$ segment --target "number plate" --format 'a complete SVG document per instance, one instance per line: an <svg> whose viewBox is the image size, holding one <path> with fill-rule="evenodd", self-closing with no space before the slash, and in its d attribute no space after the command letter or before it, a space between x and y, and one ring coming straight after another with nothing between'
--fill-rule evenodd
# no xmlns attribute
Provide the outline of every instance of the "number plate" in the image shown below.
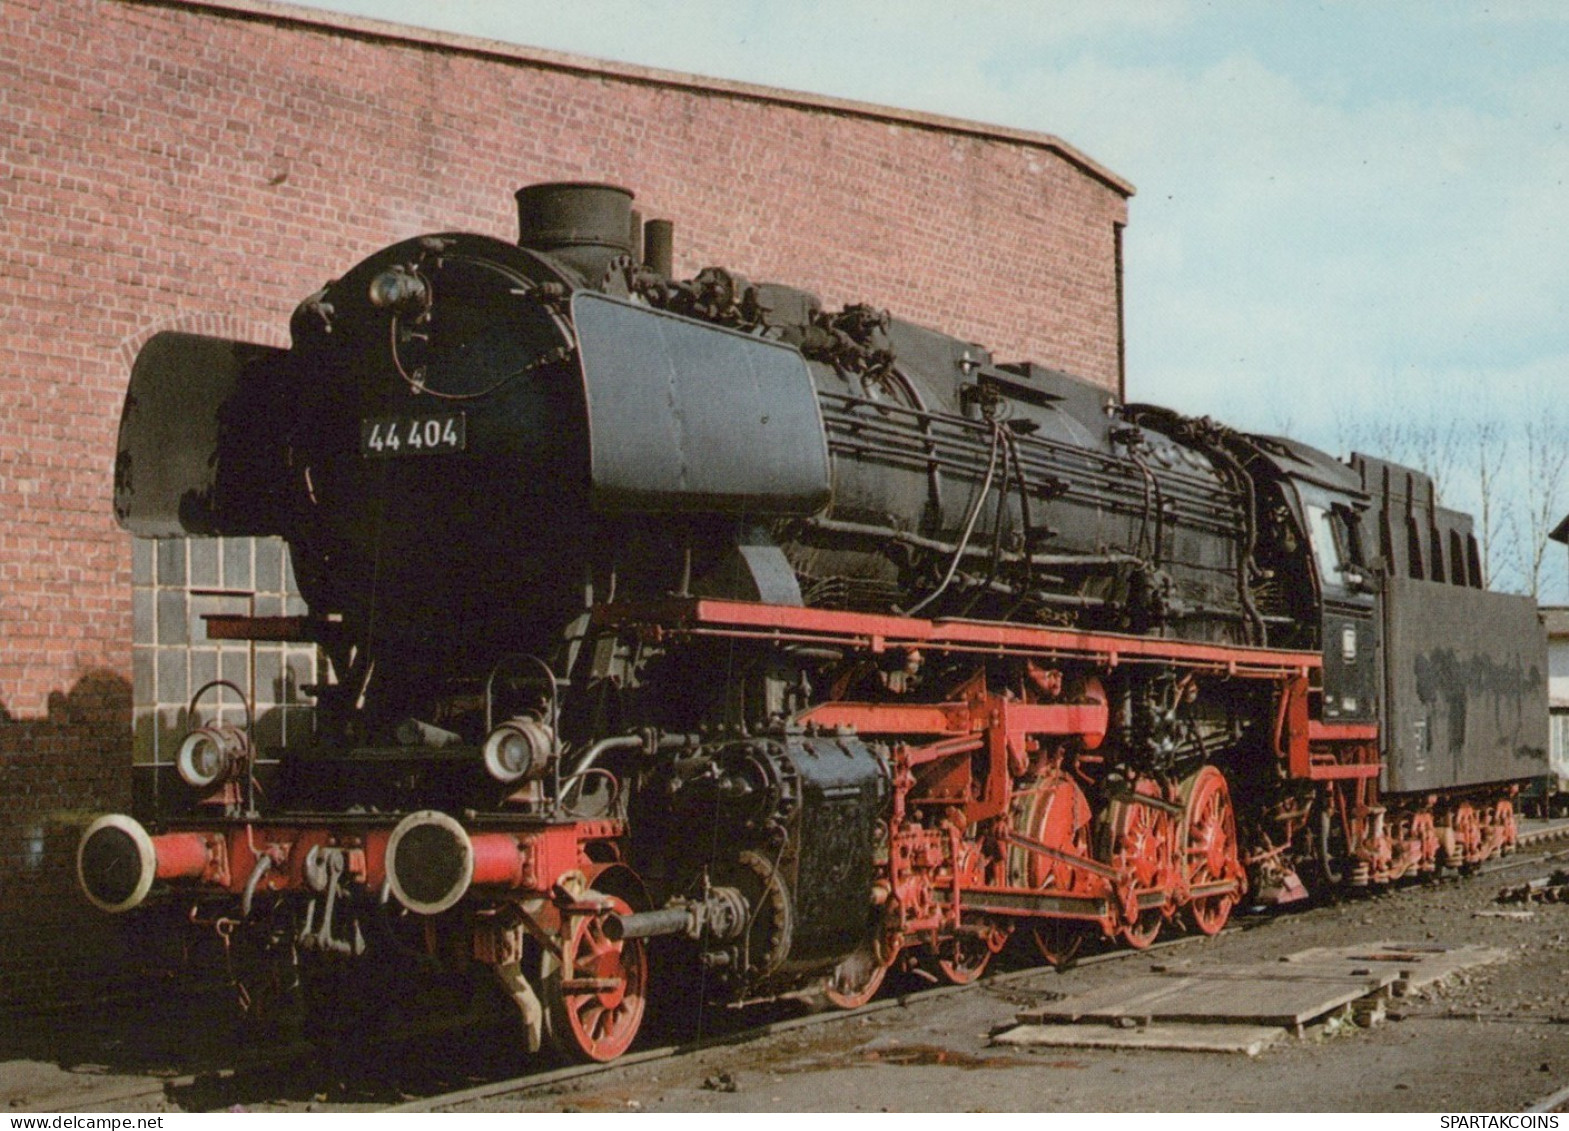
<svg viewBox="0 0 1569 1131"><path fill-rule="evenodd" d="M361 453L368 458L452 453L463 451L466 445L465 415L460 412L426 416L398 416L361 419Z"/></svg>

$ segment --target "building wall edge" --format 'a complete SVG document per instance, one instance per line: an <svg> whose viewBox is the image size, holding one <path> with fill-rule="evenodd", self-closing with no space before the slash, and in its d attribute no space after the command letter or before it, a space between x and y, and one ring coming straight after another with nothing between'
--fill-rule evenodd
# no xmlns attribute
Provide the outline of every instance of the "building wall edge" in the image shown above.
<svg viewBox="0 0 1569 1131"><path fill-rule="evenodd" d="M946 133L1031 146L1050 152L1128 199L1136 193L1133 184L1052 134L901 108L584 56L296 5L277 0L119 0L136 6L185 9L241 18L315 27L337 32L503 60L536 67L810 110L816 110Z"/></svg>

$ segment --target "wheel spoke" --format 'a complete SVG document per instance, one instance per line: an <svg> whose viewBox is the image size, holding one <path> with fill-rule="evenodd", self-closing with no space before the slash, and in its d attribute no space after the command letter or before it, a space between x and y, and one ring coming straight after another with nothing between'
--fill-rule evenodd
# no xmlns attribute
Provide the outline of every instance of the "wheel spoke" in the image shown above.
<svg viewBox="0 0 1569 1131"><path fill-rule="evenodd" d="M1189 889L1225 881L1241 874L1233 816L1224 776L1214 766L1205 766L1183 785L1186 807L1183 857L1187 868L1186 881ZM1202 933L1213 935L1223 927L1240 893L1235 890L1193 897L1182 911L1189 924Z"/></svg>
<svg viewBox="0 0 1569 1131"><path fill-rule="evenodd" d="M570 1059L582 1061L608 1061L624 1053L636 1037L644 1012L647 971L643 940L611 941L604 933L600 917L586 916L570 919L562 943L562 960L545 982L552 1042ZM571 969L574 979L590 978L609 985L602 989L566 989L563 985L565 970ZM623 900L611 899L612 909L627 914L631 909Z"/></svg>
<svg viewBox="0 0 1569 1131"><path fill-rule="evenodd" d="M1174 867L1175 840L1172 822L1153 806L1128 798L1113 800L1108 816L1112 837L1112 864L1123 879L1122 919L1116 931L1131 948L1144 949L1153 943L1163 925ZM1142 778L1136 784L1135 793L1159 799L1164 791L1152 778ZM1138 906L1139 897L1155 892L1162 893L1162 905L1153 907Z"/></svg>

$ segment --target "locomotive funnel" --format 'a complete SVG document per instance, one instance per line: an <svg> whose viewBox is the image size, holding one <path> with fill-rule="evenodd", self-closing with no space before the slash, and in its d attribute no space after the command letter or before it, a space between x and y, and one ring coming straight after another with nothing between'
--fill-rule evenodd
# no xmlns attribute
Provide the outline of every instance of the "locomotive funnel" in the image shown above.
<svg viewBox="0 0 1569 1131"><path fill-rule="evenodd" d="M391 833L386 849L385 868L392 892L403 905L417 913L431 915L445 910L457 903L468 890L473 879L475 859L473 844L464 829L455 819L439 811L423 810L406 816Z"/></svg>
<svg viewBox="0 0 1569 1131"><path fill-rule="evenodd" d="M532 250L544 252L580 271L591 285L599 282L612 258L633 255L631 191L607 184L566 182L526 186L515 193L519 215L519 244Z"/></svg>

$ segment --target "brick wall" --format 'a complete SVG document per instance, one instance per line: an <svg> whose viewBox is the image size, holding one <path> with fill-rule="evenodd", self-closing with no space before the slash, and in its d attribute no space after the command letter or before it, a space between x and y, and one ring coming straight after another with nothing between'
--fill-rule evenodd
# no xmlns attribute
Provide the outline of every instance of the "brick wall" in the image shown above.
<svg viewBox="0 0 1569 1131"><path fill-rule="evenodd" d="M0 1007L92 997L130 927L90 912L70 882L75 838L85 815L128 806L132 734L132 543L110 520L110 467L129 357L156 330L179 328L282 345L294 303L379 245L425 230L469 229L512 238L516 187L549 178L607 180L635 189L642 214L676 221L678 275L712 264L817 290L829 305L863 300L993 347L1003 359L1031 358L1116 386L1120 361L1115 230L1125 219L1128 186L1054 139L580 60L239 0L217 3L5 0L0 33L0 353Z"/></svg>

